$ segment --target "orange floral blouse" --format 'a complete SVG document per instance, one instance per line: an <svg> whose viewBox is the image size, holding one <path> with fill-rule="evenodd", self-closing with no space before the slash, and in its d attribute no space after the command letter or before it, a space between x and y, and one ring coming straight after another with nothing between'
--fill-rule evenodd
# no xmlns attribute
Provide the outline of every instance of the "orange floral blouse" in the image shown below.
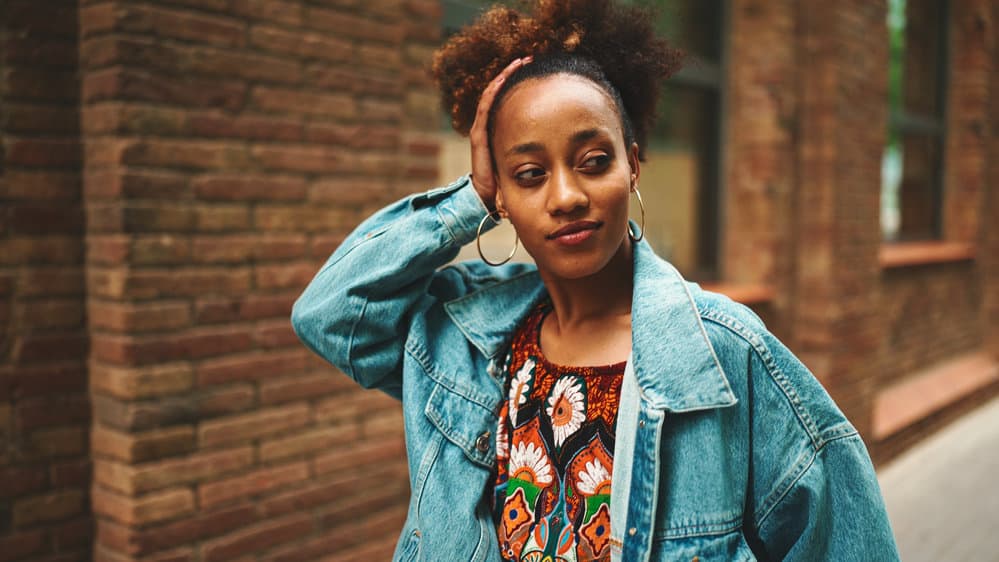
<svg viewBox="0 0 999 562"><path fill-rule="evenodd" d="M553 364L545 359L540 347L540 330L543 320L551 310L551 302L545 302L534 310L516 332L505 364L507 400L502 407L497 435L497 474L495 482L493 508L502 559L506 561L531 562L545 559L566 562L610 559L610 529L609 506L614 444L614 431L625 363L594 367L576 367Z"/></svg>

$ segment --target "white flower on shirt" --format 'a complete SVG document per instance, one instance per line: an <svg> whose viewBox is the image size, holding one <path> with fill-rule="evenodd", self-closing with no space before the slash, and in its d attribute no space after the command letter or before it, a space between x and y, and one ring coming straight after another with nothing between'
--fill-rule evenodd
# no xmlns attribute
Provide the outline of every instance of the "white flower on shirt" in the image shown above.
<svg viewBox="0 0 999 562"><path fill-rule="evenodd" d="M510 454L509 476L515 478L535 484L548 484L552 482L551 467L542 447L536 447L534 443L527 443L521 442L513 445Z"/></svg>
<svg viewBox="0 0 999 562"><path fill-rule="evenodd" d="M560 447L573 433L579 429L585 419L585 397L582 390L582 383L577 377L567 376L557 380L548 399L548 407L546 411L551 421L556 446Z"/></svg>
<svg viewBox="0 0 999 562"><path fill-rule="evenodd" d="M509 393L509 405L508 410L511 423L514 427L517 423L517 414L520 405L525 403L530 392L532 379L536 365L535 361L529 358L525 362L518 371L511 381Z"/></svg>
<svg viewBox="0 0 999 562"><path fill-rule="evenodd" d="M595 459L585 464L585 469L578 473L577 487L583 493L589 496L600 494L610 494L611 478L610 472L603 466L599 459Z"/></svg>

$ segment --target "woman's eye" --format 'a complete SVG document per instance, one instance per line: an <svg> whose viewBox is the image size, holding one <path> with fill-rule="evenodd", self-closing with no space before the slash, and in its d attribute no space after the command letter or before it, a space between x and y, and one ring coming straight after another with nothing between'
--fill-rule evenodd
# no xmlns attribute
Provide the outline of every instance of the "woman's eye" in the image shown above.
<svg viewBox="0 0 999 562"><path fill-rule="evenodd" d="M602 169L608 165L610 161L610 156L606 154L599 154L588 157L584 160L581 167L585 170L593 171Z"/></svg>
<svg viewBox="0 0 999 562"><path fill-rule="evenodd" d="M545 176L544 170L537 168L531 168L515 173L515 177L519 182L526 183L535 182Z"/></svg>

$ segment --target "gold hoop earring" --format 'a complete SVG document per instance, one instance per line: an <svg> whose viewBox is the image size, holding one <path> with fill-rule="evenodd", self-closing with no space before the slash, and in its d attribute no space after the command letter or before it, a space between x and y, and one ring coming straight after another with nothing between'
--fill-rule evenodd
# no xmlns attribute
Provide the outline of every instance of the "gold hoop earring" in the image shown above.
<svg viewBox="0 0 999 562"><path fill-rule="evenodd" d="M507 257L503 261L497 262L492 262L486 258L482 251L481 244L481 236L483 227L485 224L486 219L491 219L497 225L499 225L501 221L493 218L494 213L500 216L497 211L493 211L485 215L478 226L476 239L477 249L481 259L485 263L491 266L497 267L505 264L513 258L519 246L519 237L515 234L515 243L513 249Z"/></svg>
<svg viewBox="0 0 999 562"><path fill-rule="evenodd" d="M639 242L644 238L645 224L645 211L644 204L637 186L636 186L633 191L636 195L640 206L641 214L641 229L638 235L635 235L632 231L630 223L628 227L628 237L634 242Z"/></svg>

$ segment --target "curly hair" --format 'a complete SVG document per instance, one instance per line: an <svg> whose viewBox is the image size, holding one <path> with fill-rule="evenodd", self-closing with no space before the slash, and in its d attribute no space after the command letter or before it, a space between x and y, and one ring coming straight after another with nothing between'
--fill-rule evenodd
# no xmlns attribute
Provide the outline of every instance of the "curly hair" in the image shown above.
<svg viewBox="0 0 999 562"><path fill-rule="evenodd" d="M442 107L450 114L452 125L460 134L467 135L474 121L479 98L489 83L508 63L516 58L533 55L536 61L524 66L507 80L494 103L494 109L500 104L503 93L523 79L558 73L576 74L591 79L608 92L620 111L627 142L635 141L643 150L647 134L654 120L661 81L680 69L684 55L655 33L653 14L645 7L617 5L611 0L524 0L522 9L496 5L486 12L474 23L450 38L433 56L432 75L442 95Z"/></svg>

